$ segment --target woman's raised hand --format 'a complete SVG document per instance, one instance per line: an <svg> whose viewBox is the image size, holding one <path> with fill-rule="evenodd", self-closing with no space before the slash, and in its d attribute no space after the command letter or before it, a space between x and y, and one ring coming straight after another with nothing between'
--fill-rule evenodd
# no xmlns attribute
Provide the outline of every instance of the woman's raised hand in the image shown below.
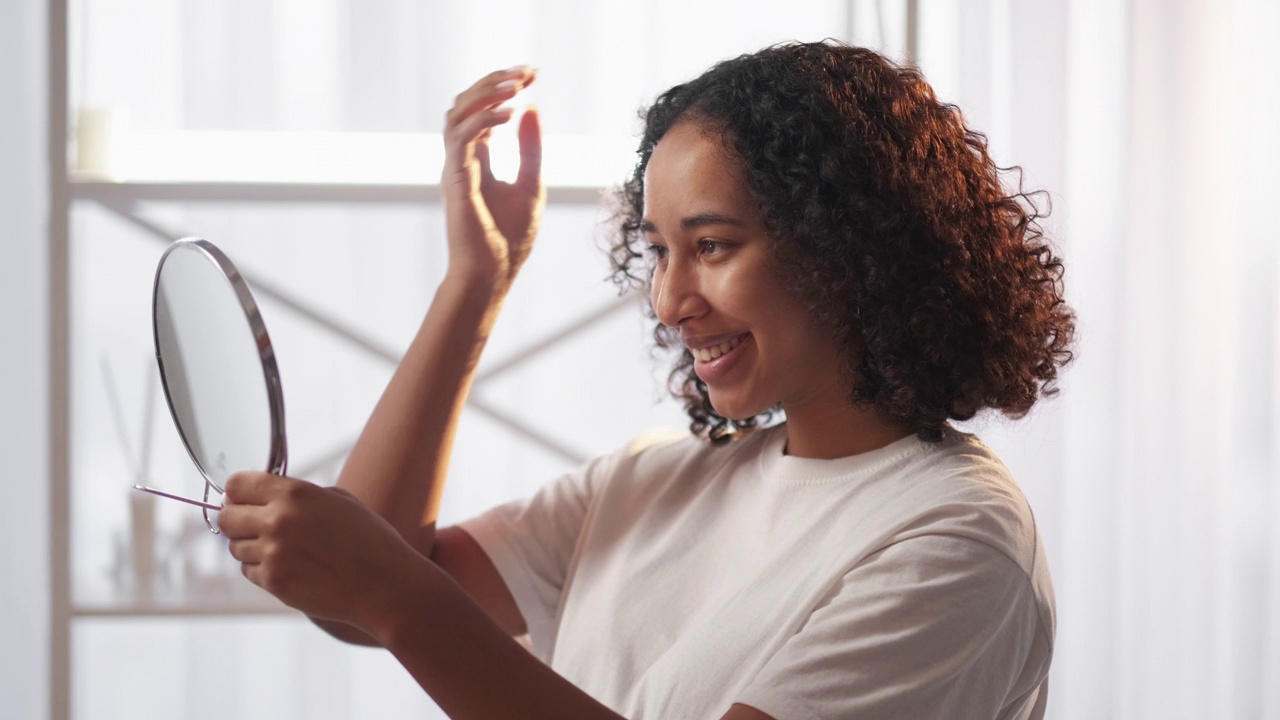
<svg viewBox="0 0 1280 720"><path fill-rule="evenodd" d="M511 107L498 107L534 81L537 71L523 66L489 74L456 97L454 107L447 113L444 136L446 152L442 184L445 200L449 254L449 272L470 280L494 283L495 290L505 293L532 248L545 202L545 191L540 177L541 154L540 122L536 111L531 107L520 119L518 134L521 161L515 182L498 181L491 172L488 144L492 128L508 121L514 113Z"/></svg>

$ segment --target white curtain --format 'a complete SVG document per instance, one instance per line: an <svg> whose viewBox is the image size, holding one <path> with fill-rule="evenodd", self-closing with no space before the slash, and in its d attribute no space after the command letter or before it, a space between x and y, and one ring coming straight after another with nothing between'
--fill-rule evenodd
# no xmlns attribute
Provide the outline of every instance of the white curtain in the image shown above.
<svg viewBox="0 0 1280 720"><path fill-rule="evenodd" d="M951 58L961 70L955 92L962 106L1011 134L994 142L1002 160L1027 166L1029 185L1052 189L1055 210L1049 225L1066 259L1068 291L1081 320L1078 359L1063 381L1063 394L1019 426L988 422L982 432L1000 448L1031 497L1048 544L1057 591L1059 624L1050 705L1052 718L1280 718L1280 368L1280 234L1274 209L1280 192L1280 3L1191 0L1084 0L1065 4L1009 1L967 6L961 43Z"/></svg>
<svg viewBox="0 0 1280 720"><path fill-rule="evenodd" d="M1087 416L1106 417L1113 440L1101 448L1109 467L1066 477L1066 483L1093 484L1100 517L1091 517L1089 505L1068 508L1072 537L1097 535L1089 556L1068 561L1062 581L1071 584L1070 607L1105 607L1076 617L1080 641L1064 648L1063 684L1068 696L1084 698L1091 687L1112 715L1135 718L1280 718L1280 498L1277 444L1280 429L1278 296L1280 233L1275 224L1274 199L1280 191L1280 82L1274 75L1280 68L1280 7L1275 2L1133 1L1112 68L1095 66L1091 79L1109 83L1122 102L1105 132L1119 140L1114 185L1095 211L1086 204L1067 216L1084 218L1097 233L1071 235L1098 247L1080 270L1103 291L1086 305L1099 337L1081 349L1098 355L1092 375ZM1067 147L1071 188L1091 185L1086 133ZM1089 83L1074 83L1073 105L1090 103ZM1070 451L1087 454L1093 444L1076 443ZM1097 51L1076 41L1084 54ZM1072 32L1089 33L1082 22ZM1108 664L1114 673L1096 675Z"/></svg>

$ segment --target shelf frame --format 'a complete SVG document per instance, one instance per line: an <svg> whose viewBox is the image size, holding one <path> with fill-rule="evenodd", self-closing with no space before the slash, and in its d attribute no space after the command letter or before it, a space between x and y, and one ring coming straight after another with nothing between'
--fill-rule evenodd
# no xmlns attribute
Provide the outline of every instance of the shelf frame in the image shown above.
<svg viewBox="0 0 1280 720"><path fill-rule="evenodd" d="M71 720L71 626L72 620L70 542L70 454L69 255L71 194L68 173L67 142L69 90L69 47L68 0L47 0L47 78L49 217L48 225L49 399L49 555L50 569L49 710L51 720Z"/></svg>

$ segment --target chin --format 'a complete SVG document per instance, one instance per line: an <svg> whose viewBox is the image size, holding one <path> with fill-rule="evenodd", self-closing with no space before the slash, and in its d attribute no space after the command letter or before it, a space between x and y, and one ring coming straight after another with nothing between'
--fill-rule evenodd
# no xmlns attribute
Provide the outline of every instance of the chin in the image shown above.
<svg viewBox="0 0 1280 720"><path fill-rule="evenodd" d="M730 420L746 420L770 409L773 405L768 403L754 402L749 399L728 397L710 390L709 397L712 407L718 415Z"/></svg>

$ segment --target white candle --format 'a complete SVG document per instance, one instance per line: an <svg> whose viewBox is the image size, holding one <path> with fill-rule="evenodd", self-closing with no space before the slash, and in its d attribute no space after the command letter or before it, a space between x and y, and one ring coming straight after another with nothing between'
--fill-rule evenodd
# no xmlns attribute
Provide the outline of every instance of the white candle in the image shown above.
<svg viewBox="0 0 1280 720"><path fill-rule="evenodd" d="M129 127L127 110L115 106L81 107L76 113L76 172L89 179L118 181L125 179L123 158Z"/></svg>

